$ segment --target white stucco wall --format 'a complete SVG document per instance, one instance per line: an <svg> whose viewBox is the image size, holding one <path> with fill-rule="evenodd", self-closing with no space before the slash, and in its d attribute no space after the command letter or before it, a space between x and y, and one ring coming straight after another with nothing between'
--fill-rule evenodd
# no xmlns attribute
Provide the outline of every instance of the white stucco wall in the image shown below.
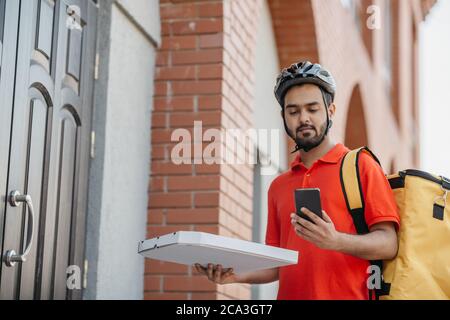
<svg viewBox="0 0 450 320"><path fill-rule="evenodd" d="M286 170L287 157L286 152L286 139L284 127L280 113L281 109L276 100L273 93L276 78L279 72L279 63L276 43L271 20L270 10L265 0L260 0L264 2L258 29L255 66L256 66L255 103L254 123L257 129L267 129L278 130L279 135L277 141L278 145L266 145L260 142L259 149L267 158L265 164L270 158L273 174L269 175L260 175L255 180L255 201L260 203L254 203L257 211L255 221L256 235L254 232L254 240L264 243L267 223L267 192L272 181L280 172ZM275 299L278 286L278 282L264 285L253 285L252 294L254 299Z"/></svg>
<svg viewBox="0 0 450 320"><path fill-rule="evenodd" d="M161 41L161 28L159 12L159 0L117 0L117 3L123 8L124 12L128 14L128 18L132 20L137 26L141 28L144 33L151 38L151 41L153 41L159 45Z"/></svg>
<svg viewBox="0 0 450 320"><path fill-rule="evenodd" d="M137 0L128 0L113 4L111 16L111 39L106 119L102 198L95 299L143 299L144 261L137 253L138 242L146 238L147 197L150 162L150 132L155 56L155 44L159 42L159 1Z"/></svg>

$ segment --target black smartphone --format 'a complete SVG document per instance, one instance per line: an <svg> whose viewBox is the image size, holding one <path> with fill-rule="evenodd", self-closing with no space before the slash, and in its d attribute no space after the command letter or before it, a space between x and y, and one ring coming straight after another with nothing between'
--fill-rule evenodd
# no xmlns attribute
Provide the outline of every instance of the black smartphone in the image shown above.
<svg viewBox="0 0 450 320"><path fill-rule="evenodd" d="M321 218L322 218L322 209L320 197L320 189L316 188L306 188L304 189L296 189L294 193L295 195L295 201L296 211L297 215L313 223L313 221L299 210L304 207L308 209Z"/></svg>

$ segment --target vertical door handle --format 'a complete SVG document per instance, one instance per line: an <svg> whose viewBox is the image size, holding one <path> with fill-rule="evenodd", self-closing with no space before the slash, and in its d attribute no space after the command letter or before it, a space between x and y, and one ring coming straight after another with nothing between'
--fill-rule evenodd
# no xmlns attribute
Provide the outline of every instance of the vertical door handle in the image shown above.
<svg viewBox="0 0 450 320"><path fill-rule="evenodd" d="M29 195L21 195L19 191L12 191L9 196L9 204L14 207L18 207L22 203L26 203L28 208L28 228L27 233L28 237L26 247L22 254L18 254L13 250L7 250L4 256L4 261L7 267L13 267L16 262L25 262L27 256L30 251L32 243L34 228L34 211L31 196Z"/></svg>

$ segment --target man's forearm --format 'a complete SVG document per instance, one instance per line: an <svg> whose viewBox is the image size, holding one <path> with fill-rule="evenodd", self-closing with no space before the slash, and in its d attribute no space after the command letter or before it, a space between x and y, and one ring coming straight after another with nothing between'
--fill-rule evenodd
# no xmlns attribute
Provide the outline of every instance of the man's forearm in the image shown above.
<svg viewBox="0 0 450 320"><path fill-rule="evenodd" d="M236 275L236 282L238 283L257 284L261 284L270 283L278 280L278 268L275 268L271 269L262 270L251 272Z"/></svg>
<svg viewBox="0 0 450 320"><path fill-rule="evenodd" d="M397 238L390 233L383 230L376 230L365 235L353 235L341 233L337 251L361 258L367 260L384 260L393 259L397 253Z"/></svg>

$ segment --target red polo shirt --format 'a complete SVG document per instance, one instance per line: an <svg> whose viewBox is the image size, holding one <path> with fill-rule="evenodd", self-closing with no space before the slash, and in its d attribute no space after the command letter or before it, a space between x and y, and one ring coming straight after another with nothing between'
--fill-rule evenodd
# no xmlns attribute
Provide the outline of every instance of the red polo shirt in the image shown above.
<svg viewBox="0 0 450 320"><path fill-rule="evenodd" d="M344 155L350 150L341 144L337 144L327 154L317 161L308 170L302 163L299 155L291 166L291 170L277 177L271 184L268 194L268 221L265 244L299 251L299 264L279 268L279 282L278 299L368 299L368 290L366 286L368 261L338 252L320 249L311 243L303 239L296 234L290 222L290 214L295 212L294 195L294 190L301 188L320 188L322 209L329 215L338 231L350 234L357 234L353 222L348 211L342 191L340 179L340 166ZM360 157L360 172L363 195L365 202L365 217L369 228L377 223L389 221L395 223L398 229L400 219L393 193L381 167L367 154L363 152Z"/></svg>

